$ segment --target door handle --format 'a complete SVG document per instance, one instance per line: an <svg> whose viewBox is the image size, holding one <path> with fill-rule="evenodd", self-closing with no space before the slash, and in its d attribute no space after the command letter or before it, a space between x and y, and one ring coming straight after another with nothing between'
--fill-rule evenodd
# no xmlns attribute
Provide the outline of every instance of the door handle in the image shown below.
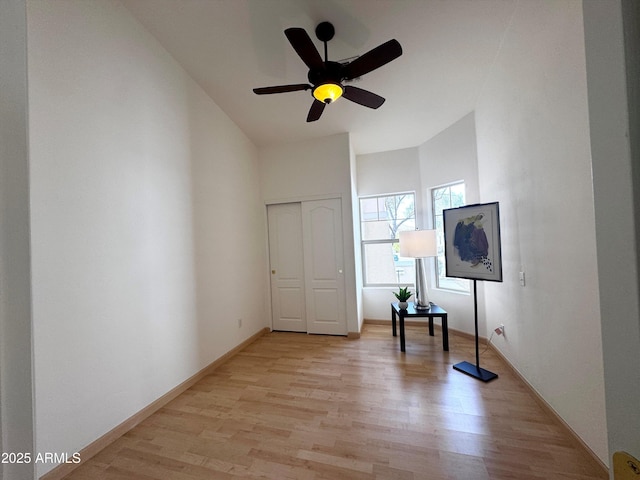
<svg viewBox="0 0 640 480"><path fill-rule="evenodd" d="M276 274L276 270L275 269L270 272L274 275Z"/></svg>

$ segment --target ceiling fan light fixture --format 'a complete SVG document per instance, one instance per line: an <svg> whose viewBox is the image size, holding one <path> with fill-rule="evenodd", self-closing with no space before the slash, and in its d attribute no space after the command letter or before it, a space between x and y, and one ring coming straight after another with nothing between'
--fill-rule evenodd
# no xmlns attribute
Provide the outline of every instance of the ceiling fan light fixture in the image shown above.
<svg viewBox="0 0 640 480"><path fill-rule="evenodd" d="M331 83L329 82L316 86L313 91L313 95L315 99L326 104L332 103L333 102L342 96L344 90L343 90L342 86L336 83Z"/></svg>

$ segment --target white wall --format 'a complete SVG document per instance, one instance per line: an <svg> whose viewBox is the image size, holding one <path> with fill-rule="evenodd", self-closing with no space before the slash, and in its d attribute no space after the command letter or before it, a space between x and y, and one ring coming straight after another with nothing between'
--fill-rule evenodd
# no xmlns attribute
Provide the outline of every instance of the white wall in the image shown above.
<svg viewBox="0 0 640 480"><path fill-rule="evenodd" d="M344 269L347 305L347 326L350 333L360 332L360 324L356 288L351 175L351 147L349 134L337 134L329 137L265 148L260 150L261 190L265 205L276 203L296 202L321 198L341 198L344 241Z"/></svg>
<svg viewBox="0 0 640 480"><path fill-rule="evenodd" d="M417 147L360 155L356 157L358 196L377 195L408 191L416 191L416 207L419 211L422 205L421 196L419 153Z"/></svg>
<svg viewBox="0 0 640 480"><path fill-rule="evenodd" d="M519 2L492 70L480 95L476 113L481 201L500 201L504 283L485 285L486 316L506 324L506 334L494 342L510 361L599 457L608 464L598 281L596 258L594 207L592 188L584 43L581 2L559 0L554 2ZM526 274L526 287L519 286L518 273L522 269Z"/></svg>
<svg viewBox="0 0 640 480"><path fill-rule="evenodd" d="M350 143L348 134L339 134L318 139L264 148L260 150L261 182L261 189L264 200L266 204L332 195L339 196L350 191Z"/></svg>
<svg viewBox="0 0 640 480"><path fill-rule="evenodd" d="M357 158L351 145L350 152L350 180L351 198L352 218L354 224L352 228L353 236L354 267L356 298L357 332L361 332L364 319L363 294L363 283L362 258L360 254L361 234L357 224L359 220L359 205L357 185Z"/></svg>
<svg viewBox="0 0 640 480"><path fill-rule="evenodd" d="M266 283L254 268L265 264L263 212L259 191L257 149L118 2L100 0L51 2L36 0L28 2L30 135L33 274L32 272L37 451L75 453L267 325L263 314ZM39 476L54 466L39 464Z"/></svg>
<svg viewBox="0 0 640 480"><path fill-rule="evenodd" d="M358 195L363 196L408 191L416 191L416 209L417 223L420 228L432 228L430 189L461 180L465 181L467 203L477 203L479 199L478 174L475 125L474 113L470 113L418 147L357 156ZM428 275L429 299L447 309L449 327L474 334L473 295L454 293L435 288L434 261L428 261ZM390 304L394 299L392 292L398 288L392 287L365 287L363 291L363 307L365 319L390 320ZM478 285L479 321L484 336L485 328L482 292L483 285Z"/></svg>
<svg viewBox="0 0 640 480"><path fill-rule="evenodd" d="M425 222L432 228L431 208L430 189L459 181L465 181L465 204L479 203L477 146L474 113L469 113L446 129L420 146L420 167L425 217ZM431 269L432 273L429 279L430 300L443 307L448 313L448 323L450 327L471 334L475 334L473 296L472 284L470 294L458 293L435 288L435 276L432 264ZM485 336L485 321L482 294L485 282L478 282L478 319L480 335Z"/></svg>
<svg viewBox="0 0 640 480"><path fill-rule="evenodd" d="M431 188L463 180L465 184L465 196L467 204L477 203L479 199L478 170L477 159L477 145L474 112L466 115L437 135L426 141L419 147L421 182L424 191L425 213L431 210L429 192Z"/></svg>
<svg viewBox="0 0 640 480"><path fill-rule="evenodd" d="M28 140L27 133L27 67L26 44L27 33L24 1L0 1L0 356L0 452L34 452L32 369L29 216ZM34 467L32 463L4 462L0 463L0 478L7 480L21 480L34 478Z"/></svg>
<svg viewBox="0 0 640 480"><path fill-rule="evenodd" d="M640 376L637 369L640 364L640 260L638 207L640 203L640 45L640 5L634 1L620 1L602 2L590 0L583 3L584 18L594 187L596 229L603 345L609 454L622 450L640 458L640 410L637 405L640 394ZM625 44L626 40L627 54L625 66Z"/></svg>
<svg viewBox="0 0 640 480"><path fill-rule="evenodd" d="M420 180L420 170L418 148L412 147L404 149L369 154L357 155L356 160L357 190L358 196L380 195L401 192L415 192L415 202L417 226L423 229L422 218L422 190ZM390 303L396 300L392 292L397 291L397 287L364 287L362 291L363 315L365 319L376 320L391 320ZM357 224L353 227L359 230L359 215L355 217ZM359 244L358 245L358 256L361 252Z"/></svg>

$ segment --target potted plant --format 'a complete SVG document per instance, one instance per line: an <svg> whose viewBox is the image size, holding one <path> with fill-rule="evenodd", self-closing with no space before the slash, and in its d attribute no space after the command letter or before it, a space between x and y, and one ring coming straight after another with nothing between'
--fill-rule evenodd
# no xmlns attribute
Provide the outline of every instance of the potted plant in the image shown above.
<svg viewBox="0 0 640 480"><path fill-rule="evenodd" d="M413 293L409 291L408 287L400 288L398 292L393 292L397 299L398 299L399 303L398 305L400 309L406 309L408 306L408 301L412 294Z"/></svg>

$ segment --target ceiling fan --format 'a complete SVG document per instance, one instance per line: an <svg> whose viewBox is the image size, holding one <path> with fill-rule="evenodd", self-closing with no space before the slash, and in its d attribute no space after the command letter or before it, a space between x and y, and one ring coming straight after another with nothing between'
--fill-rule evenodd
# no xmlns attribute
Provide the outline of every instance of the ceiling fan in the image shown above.
<svg viewBox="0 0 640 480"><path fill-rule="evenodd" d="M314 99L307 117L307 122L317 121L323 112L326 105L336 100L341 96L356 103L376 110L385 102L385 98L366 90L350 85L344 85L343 82L352 80L376 69L392 61L402 54L402 47L396 39L389 40L352 61L347 63L329 61L327 54L327 42L334 37L335 30L331 22L322 22L316 27L315 32L318 39L324 43L324 62L306 31L302 28L289 28L284 31L285 35L296 52L309 69L308 76L309 83L292 84L257 88L252 90L259 95L281 93L305 90L311 90Z"/></svg>

